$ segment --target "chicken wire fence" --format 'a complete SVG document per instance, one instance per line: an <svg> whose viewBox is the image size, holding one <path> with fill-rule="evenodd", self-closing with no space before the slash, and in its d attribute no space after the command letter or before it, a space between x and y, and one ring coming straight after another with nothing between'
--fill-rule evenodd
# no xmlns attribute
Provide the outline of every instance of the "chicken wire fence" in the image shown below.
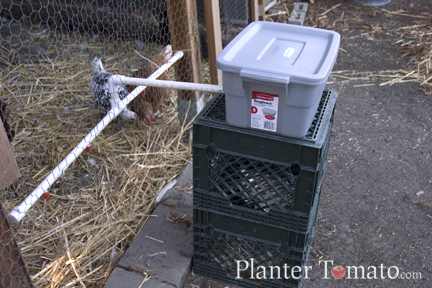
<svg viewBox="0 0 432 288"><path fill-rule="evenodd" d="M221 24L222 46L224 47L242 30L252 21L251 16L251 0L219 0L219 8ZM204 1L197 0L197 11L199 26L199 31L202 55L204 58L208 58L208 50L206 38Z"/></svg>
<svg viewBox="0 0 432 288"><path fill-rule="evenodd" d="M0 282L5 287L71 287L75 286L98 287L105 282L116 263L145 222L152 209L157 193L180 173L191 157L190 140L191 117L186 117L192 108L187 96L181 101L178 90L149 88L142 93L135 91L138 96L128 106L132 117L123 114L115 118L94 94L95 75L92 60L99 59L107 73L147 78L168 60L177 50L184 50L186 58L194 57L195 67L174 65L171 69L163 69L159 79L184 81L193 69L198 69L200 82L210 82L205 41L205 25L203 1L143 0L130 1L122 0L73 1L55 0L0 0L0 86L1 114L6 137L0 132L2 180L5 188L1 192L1 261ZM250 21L248 9L241 5L233 8L231 1L223 1L220 6L224 47ZM49 181L36 201L19 223L8 224L5 217L42 183L72 150L76 161L66 161L67 171L59 171L59 179ZM107 128L92 134L93 141L79 150L73 150L101 120ZM188 51L189 39L201 39L199 51ZM186 3L197 3L188 13L182 14ZM182 23L190 23L195 17L197 25L189 25L187 32ZM241 11L240 21L233 11ZM125 86L128 92L136 88ZM188 191L192 187L177 187ZM173 53L166 52L169 47Z"/></svg>

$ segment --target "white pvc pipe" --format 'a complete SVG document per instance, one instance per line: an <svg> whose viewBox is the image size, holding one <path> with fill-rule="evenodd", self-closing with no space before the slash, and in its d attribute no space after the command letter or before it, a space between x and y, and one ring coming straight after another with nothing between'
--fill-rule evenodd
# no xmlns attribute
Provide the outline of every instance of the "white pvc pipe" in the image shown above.
<svg viewBox="0 0 432 288"><path fill-rule="evenodd" d="M129 77L118 75L115 76L119 76L114 79L114 84L137 85L144 85L152 87L170 88L174 89L185 90L190 90L208 92L219 93L223 93L223 87L218 85L206 84L195 83L183 82L170 81L166 80L162 80L146 79Z"/></svg>
<svg viewBox="0 0 432 288"><path fill-rule="evenodd" d="M19 222L26 214L27 212L36 202L64 172L90 144L109 123L118 116L125 107L138 95L147 87L143 86L138 86L126 97L121 101L119 103L118 107L113 107L107 114L92 130L66 157L39 185L19 206L14 207L12 211L8 215L8 220L13 223ZM150 79L154 79L158 77L162 74L178 60L183 57L184 53L181 51L175 53L173 57L165 64L163 65L148 78ZM119 83L114 80L120 76L118 75L114 75L108 80L110 84Z"/></svg>

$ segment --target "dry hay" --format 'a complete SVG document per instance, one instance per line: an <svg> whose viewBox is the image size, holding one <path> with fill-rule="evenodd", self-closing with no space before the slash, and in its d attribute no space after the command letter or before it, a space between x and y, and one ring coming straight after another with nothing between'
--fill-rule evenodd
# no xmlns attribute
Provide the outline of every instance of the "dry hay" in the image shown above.
<svg viewBox="0 0 432 288"><path fill-rule="evenodd" d="M401 55L399 59L395 59L395 66L403 59L409 56L409 64L410 68L385 70L386 71L337 71L332 73L333 76L343 78L350 80L362 80L369 81L373 79L378 79L380 83L379 86L399 84L410 82L415 82L420 84L422 90L427 94L431 94L432 90L432 78L431 74L432 66L432 16L431 12L424 12L419 15L411 15L405 11L389 11L384 9L368 8L362 8L358 15L366 15L370 17L374 17L380 14L393 15L399 15L419 19L414 21L415 25L400 27L399 22L390 21L385 23L370 23L365 20L359 18L353 19L344 19L343 13L333 22L332 28L338 23L344 23L348 27L352 22L361 26L356 29L361 33L350 38L363 37L371 41L378 41L383 37L395 39L393 45L397 48L399 46ZM388 49L393 49L393 47L388 47ZM363 86L367 84L357 86Z"/></svg>
<svg viewBox="0 0 432 288"><path fill-rule="evenodd" d="M395 65L404 58L409 57L410 68L399 69L380 71L338 71L332 72L332 76L339 78L344 78L351 81L356 80L369 81L373 79L380 79L380 86L399 84L410 82L415 82L420 84L420 90L422 90L428 95L432 95L432 77L431 73L432 69L432 25L423 24L397 28L389 32L399 36L400 40L394 41L394 45L400 45L401 50L401 54L400 58L395 60ZM372 30L370 34L382 33L382 29Z"/></svg>
<svg viewBox="0 0 432 288"><path fill-rule="evenodd" d="M331 72L332 77L339 78L343 81L355 81L368 82L356 85L356 87L375 85L370 82L378 80L380 86L413 82L420 83L420 90L432 96L432 11L425 10L418 15L413 15L406 11L393 11L387 10L383 7L370 7L351 5L333 0L325 0L321 1L309 1L307 16L304 23L305 26L341 31L357 31L358 33L344 40L362 37L370 41L378 41L384 37L389 38L394 38L393 46L388 49L399 49L401 54L400 58L395 60L395 65L405 58L409 57L410 68L379 71L358 71L348 70ZM278 2L271 15L267 15L267 20L278 22L287 22L291 11L296 0L284 0ZM412 20L413 25L401 27L400 22L391 20L390 16L402 16ZM382 23L369 20L379 15L386 17L386 21ZM347 53L344 49L340 47L340 53Z"/></svg>
<svg viewBox="0 0 432 288"><path fill-rule="evenodd" d="M409 68L370 72L350 71L351 76L348 78L346 73L345 78L351 80L369 80L376 78L381 80L380 86L390 85L411 82L415 82L420 84L422 90L427 94L432 94L432 77L431 73L432 69L432 12L422 12L421 15L412 15L404 11L391 11L380 9L367 8L362 10L361 15L367 15L374 18L377 14L397 15L414 18L418 20L413 21L414 25L400 27L399 23L390 21L386 23L373 24L361 19L355 19L347 21L353 23L360 24L359 34L350 38L364 37L372 41L378 40L384 37L390 37L395 39L393 43L394 47L386 47L389 49L399 49L401 54L400 58L395 60L395 65L405 58L409 58ZM338 71L332 74L339 78L338 74L342 74L349 71ZM344 21L342 14L334 23Z"/></svg>
<svg viewBox="0 0 432 288"><path fill-rule="evenodd" d="M47 200L41 198L29 211L20 223L13 225L15 236L36 287L98 287L106 280L110 270L110 253L125 251L148 218L157 193L170 181L178 176L191 157L189 134L191 123L182 129L178 123L176 101L169 99L162 108L163 112L154 124L149 125L144 120L134 124L115 120L91 143L93 153L84 151L65 173L49 190L51 197ZM27 55L17 55L2 46L0 84L0 98L9 104L12 110L11 122L16 131L16 137L13 143L14 152L23 177L9 189L2 191L1 197L6 213L21 202L102 118L105 114L93 107L93 100L88 87L92 76L90 62L93 56L101 57L105 67L110 73L127 74L140 59L133 51L116 52L115 59L112 53L117 47L107 39L95 38L89 41L78 34L73 34L62 40L61 45L50 46L38 61L28 57L27 62L19 61ZM32 41L56 42L56 38L49 38L40 33ZM153 47L156 52L161 47Z"/></svg>
<svg viewBox="0 0 432 288"><path fill-rule="evenodd" d="M410 26L398 28L392 31L404 39L395 42L395 44L399 44L405 50L398 61L399 61L406 57L411 57L410 62L415 65L415 69L409 70L397 71L399 77L393 81L388 81L380 85L385 85L412 81L419 82L421 86L425 86L425 92L430 95L432 94L432 74L431 76L432 68L432 23L430 20L432 16L430 12L428 17L424 16L419 16L428 19L430 21L416 21L418 24Z"/></svg>

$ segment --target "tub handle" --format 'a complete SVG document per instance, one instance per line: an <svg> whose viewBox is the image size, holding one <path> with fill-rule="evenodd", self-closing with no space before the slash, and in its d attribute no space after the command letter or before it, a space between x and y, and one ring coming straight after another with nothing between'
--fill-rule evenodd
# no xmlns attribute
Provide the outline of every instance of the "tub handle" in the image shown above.
<svg viewBox="0 0 432 288"><path fill-rule="evenodd" d="M290 81L290 76L282 75L263 71L259 71L250 69L243 68L240 72L240 77L241 77L246 80L247 79L255 81L266 82L288 85Z"/></svg>
<svg viewBox="0 0 432 288"><path fill-rule="evenodd" d="M240 74L239 74L243 81L255 82L256 81L262 82L269 83L281 84L285 86L286 95L285 96L286 101L288 101L288 95L289 97L288 91L290 80L290 76L283 75L272 73L261 71L253 70L244 68L240 70ZM245 87L244 84L243 82L243 87ZM259 91L262 92L266 92L264 91Z"/></svg>

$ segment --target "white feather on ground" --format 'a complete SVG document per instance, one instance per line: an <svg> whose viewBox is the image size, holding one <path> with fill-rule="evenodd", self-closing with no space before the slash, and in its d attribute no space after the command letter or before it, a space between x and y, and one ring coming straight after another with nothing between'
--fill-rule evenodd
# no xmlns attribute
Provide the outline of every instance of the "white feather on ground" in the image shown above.
<svg viewBox="0 0 432 288"><path fill-rule="evenodd" d="M93 77L90 84L92 94L97 105L103 108L107 113L113 107L120 107L120 101L124 99L129 93L124 85L117 85L109 84L109 80L112 76L112 74L106 71L103 67L101 60L95 57L91 63L93 70ZM126 106L120 114L124 119L134 120L138 120L137 114L131 111L127 108Z"/></svg>

